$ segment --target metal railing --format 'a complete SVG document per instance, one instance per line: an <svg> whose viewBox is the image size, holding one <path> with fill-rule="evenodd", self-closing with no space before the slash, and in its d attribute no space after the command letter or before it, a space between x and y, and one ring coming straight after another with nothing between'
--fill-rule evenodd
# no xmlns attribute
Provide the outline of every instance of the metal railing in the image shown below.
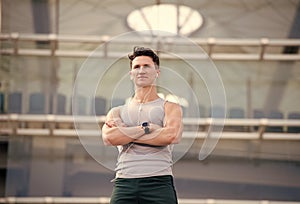
<svg viewBox="0 0 300 204"><path fill-rule="evenodd" d="M158 45L165 45L164 50L172 52L173 45L187 46L194 44L204 48L203 53L194 53L190 52L182 53L175 53L187 59L206 59L210 58L214 60L246 60L295 61L300 60L300 53L283 53L282 50L286 47L300 47L300 39L278 39L260 38L256 39L206 38L190 38L189 41L170 37L162 37L152 38L148 37L127 39L113 39L109 36L67 35L45 34L31 34L9 33L0 33L0 40L1 44L0 51L1 55L43 56L68 57L117 57L125 55L110 45L128 45L144 43L152 45L155 43ZM95 45L90 49L86 49L86 46L78 46L81 48L66 48L66 46L61 46L62 43L67 44L74 43L88 45ZM48 46L42 48L36 47L25 47L21 45L27 42L35 42L47 44ZM161 55L162 58L172 58L172 56L162 54ZM95 48L100 45L104 45L101 51ZM229 47L232 51L226 51ZM270 49L275 51L268 52Z"/></svg>
<svg viewBox="0 0 300 204"><path fill-rule="evenodd" d="M260 119L250 119L246 118L240 119L236 119L198 118L184 118L183 121L184 127L183 138L204 138L210 135L212 128L209 127L223 127L221 134L221 139L242 139L251 140L255 139L260 140L300 140L300 132L290 132L286 129L293 127L300 128L300 120L292 119L268 119L264 118ZM60 115L37 115L15 114L6 114L4 115L0 115L0 135L7 135L38 136L50 136L73 137L77 137L79 133L84 136L97 136L101 135L101 128L105 121L105 116L82 116ZM273 127L281 127L282 131L271 132L267 130ZM76 117L76 124L80 124L76 129L74 126L75 119L73 118ZM92 124L98 124L98 128L96 130L95 126L89 126Z"/></svg>
<svg viewBox="0 0 300 204"><path fill-rule="evenodd" d="M0 198L0 204L9 204L13 203L18 204L24 203L22 204L50 204L48 203L57 204L71 204L69 203L76 204L109 204L109 202L110 198L106 197L3 197L5 198ZM299 204L300 202L292 201L280 201L258 200L229 200L209 199L180 199L178 200L179 204L274 204Z"/></svg>

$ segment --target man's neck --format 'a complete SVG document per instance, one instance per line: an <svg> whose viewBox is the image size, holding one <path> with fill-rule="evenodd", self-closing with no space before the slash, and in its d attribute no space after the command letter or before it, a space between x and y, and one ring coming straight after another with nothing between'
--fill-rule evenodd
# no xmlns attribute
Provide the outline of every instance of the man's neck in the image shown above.
<svg viewBox="0 0 300 204"><path fill-rule="evenodd" d="M144 103L149 102L155 100L159 97L157 93L156 86L154 85L151 86L143 87L136 88L136 89L134 97L135 100L140 103Z"/></svg>

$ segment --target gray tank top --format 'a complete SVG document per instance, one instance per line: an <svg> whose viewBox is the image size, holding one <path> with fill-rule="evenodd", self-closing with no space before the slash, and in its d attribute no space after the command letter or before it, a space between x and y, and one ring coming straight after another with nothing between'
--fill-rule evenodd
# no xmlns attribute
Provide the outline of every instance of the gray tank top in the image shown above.
<svg viewBox="0 0 300 204"><path fill-rule="evenodd" d="M116 178L137 178L155 176L168 175L172 175L172 155L173 145L158 147L156 146L142 145L134 143L130 143L122 146L118 146L119 154L116 170ZM128 126L135 126L140 125L144 122L148 122L163 126L164 118L165 114L164 109L165 100L159 98L155 100L147 103L142 104L135 102L132 100L128 103L120 107L120 116L124 123Z"/></svg>

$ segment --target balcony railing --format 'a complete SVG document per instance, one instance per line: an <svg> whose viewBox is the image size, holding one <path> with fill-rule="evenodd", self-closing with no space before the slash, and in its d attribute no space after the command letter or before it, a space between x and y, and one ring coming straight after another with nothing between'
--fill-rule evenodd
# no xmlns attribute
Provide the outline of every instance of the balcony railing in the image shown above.
<svg viewBox="0 0 300 204"><path fill-rule="evenodd" d="M237 119L197 118L184 118L183 121L184 127L183 138L203 139L209 136L213 129L212 127L223 127L221 134L221 139L240 139L251 140L255 139L260 140L300 140L300 132L294 131L289 131L289 128L296 128L300 129L300 119L268 119L264 118L260 119ZM76 124L80 124L80 127L74 128L74 117L70 115L37 115L15 114L8 114L4 115L0 115L0 135L7 135L38 136L49 136L72 137L77 137L79 133L82 136L97 136L101 135L101 128L105 121L105 116L76 116ZM98 124L99 129L91 129L90 124ZM276 130L272 131L272 127L281 127L280 131Z"/></svg>
<svg viewBox="0 0 300 204"><path fill-rule="evenodd" d="M186 40L168 37L152 38L147 37L126 39L113 39L109 36L66 35L46 34L30 34L8 33L0 33L0 39L1 43L0 50L1 55L42 56L69 57L115 57L124 56L124 53L120 52L119 48L126 45L147 44L151 45L155 44L159 47L163 46L163 50L167 52L173 52L182 57L189 59L195 59L230 60L250 60L255 61L259 60L278 61L300 61L300 55L296 49L295 53L287 53L283 52L284 48L289 47L300 47L300 39L272 39L266 38L250 39L198 38L192 38ZM201 53L188 51L178 51L174 50L174 45L183 46L199 46L204 49ZM27 43L38 43L44 46L36 46L32 45L28 46ZM174 57L162 53L161 58L170 58ZM103 45L101 49L96 49L99 45ZM71 44L76 44L76 46L67 46Z"/></svg>

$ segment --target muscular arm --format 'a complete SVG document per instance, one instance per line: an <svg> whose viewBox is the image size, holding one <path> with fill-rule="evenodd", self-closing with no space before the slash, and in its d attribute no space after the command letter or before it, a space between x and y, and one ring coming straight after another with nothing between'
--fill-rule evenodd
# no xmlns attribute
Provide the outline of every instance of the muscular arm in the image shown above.
<svg viewBox="0 0 300 204"><path fill-rule="evenodd" d="M143 129L139 126L127 127L125 125L122 121L120 117L120 112L119 108L113 108L107 115L106 123L103 125L102 132L102 137L105 144L114 146L127 144L133 142L152 145L157 146L163 146L174 143L178 143L181 139L183 126L182 121L182 112L181 108L178 104L167 102L165 105L165 116L164 125L165 126L161 127L155 124L150 124L151 134L145 134Z"/></svg>
<svg viewBox="0 0 300 204"><path fill-rule="evenodd" d="M181 139L183 127L182 120L182 110L180 106L180 105L170 102L166 102L165 107L165 114L164 127L159 128L155 127L154 130L150 127L151 132L150 134L146 134L141 137L137 138L134 142L152 145L163 146L170 144L179 143L180 139Z"/></svg>
<svg viewBox="0 0 300 204"><path fill-rule="evenodd" d="M117 106L116 108L111 109L107 115L105 124L103 125L102 130L102 138L105 145L112 145L114 146L127 144L134 141L138 138L144 135L144 131L140 126L126 127L124 123L122 121L120 117L120 110Z"/></svg>

